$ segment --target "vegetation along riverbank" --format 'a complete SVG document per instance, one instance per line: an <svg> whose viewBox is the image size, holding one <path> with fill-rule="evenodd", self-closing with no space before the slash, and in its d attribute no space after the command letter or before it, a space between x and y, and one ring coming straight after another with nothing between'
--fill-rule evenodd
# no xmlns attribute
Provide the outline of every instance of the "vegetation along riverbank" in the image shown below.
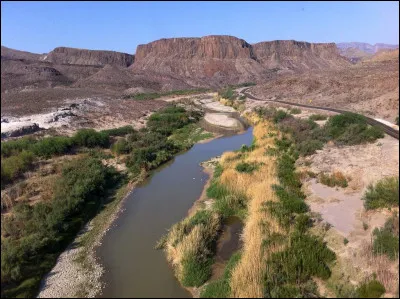
<svg viewBox="0 0 400 299"><path fill-rule="evenodd" d="M171 105L151 115L147 123L147 127L138 131L129 126L117 129L97 132L89 129L80 130L72 137L56 136L37 139L30 137L2 142L1 182L2 196L2 297L31 297L37 294L41 280L54 266L60 253L64 251L89 220L98 214L93 220L88 231L80 237L76 244L85 249L73 258L82 265L82 272L94 261L88 258L103 232L111 222L112 217L118 209L122 198L129 192L136 182L140 181L155 168L169 160L180 151L188 149L197 141L212 137L212 134L205 132L195 124L203 114L197 111ZM72 283L67 291L69 296L87 295L89 283L83 281L80 288L70 281L65 284Z"/></svg>
<svg viewBox="0 0 400 299"><path fill-rule="evenodd" d="M306 196L302 189L302 181L305 174L296 170L296 161L301 157L312 155L329 141L344 145L369 143L383 137L383 132L368 125L363 117L352 113L333 116L321 127L312 119L300 119L287 112L275 108L261 107L247 114L247 118L254 126L254 140L251 146L244 146L237 151L224 153L215 167L214 174L202 203L196 203L189 216L174 225L158 244L156 248L163 248L181 285L189 289L193 295L207 298L230 297L320 297L320 281L326 281L330 278L337 259L336 253L329 248L322 237L314 233L313 227L318 224L318 215L312 212L305 201ZM243 245L226 264L224 274L219 279L213 279L213 266L215 259L217 241L220 236L223 223L229 216L236 216L242 219L244 226L242 237ZM375 275L353 287L355 297L371 296L378 292L380 296L385 292L385 288ZM367 198L373 197L371 190Z"/></svg>

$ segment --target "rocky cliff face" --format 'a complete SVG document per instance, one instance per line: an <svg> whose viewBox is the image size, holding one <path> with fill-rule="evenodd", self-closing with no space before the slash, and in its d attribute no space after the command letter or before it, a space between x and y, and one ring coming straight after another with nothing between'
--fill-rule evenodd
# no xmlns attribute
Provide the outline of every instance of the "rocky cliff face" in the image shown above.
<svg viewBox="0 0 400 299"><path fill-rule="evenodd" d="M120 91L134 87L141 87L156 90L184 89L192 87L215 87L246 82L263 82L281 73L287 72L291 73L305 71L311 69L335 69L349 65L348 61L339 55L337 48L333 43L321 44L293 41L274 41L251 44L242 39L231 36L217 36L213 35L199 38L176 38L162 39L143 45L139 45L135 55L110 51L101 51L59 47L48 53L42 55L14 50L2 47L2 78L9 83L2 85L2 91L19 87L69 85L82 88L88 87L111 90ZM46 85L46 80L52 83Z"/></svg>
<svg viewBox="0 0 400 299"><path fill-rule="evenodd" d="M131 67L133 72L149 72L172 76L179 80L183 80L190 85L197 86L217 86L221 84L225 84L236 83L242 80L248 81L255 80L262 69L255 59L252 46L242 39L230 36L207 36L200 38L181 38L163 39L144 45L139 45L135 57L135 62Z"/></svg>
<svg viewBox="0 0 400 299"><path fill-rule="evenodd" d="M131 65L134 61L134 55L123 53L111 51L107 51L89 50L72 48L62 47L58 47L46 55L41 58L44 62L45 61L51 62L55 64L75 64L80 65L103 66L108 64L114 66L127 67Z"/></svg>
<svg viewBox="0 0 400 299"><path fill-rule="evenodd" d="M340 56L335 44L333 43L315 43L301 42L292 40L278 41L264 42L257 43L253 45L254 51L258 61L266 68L279 68L300 71L311 69L336 68L348 65L348 62Z"/></svg>
<svg viewBox="0 0 400 299"><path fill-rule="evenodd" d="M311 69L336 68L345 66L350 63L339 55L337 48L334 43L324 44L316 44L293 41L281 41L263 42L252 45L241 39L230 36L208 36L200 38L181 38L163 39L144 45L139 45L135 57L135 62L131 67L133 71L152 71L156 73L174 75L194 86L206 85L210 86L228 84L235 84L248 81L258 81L267 79L271 73L282 71L296 72Z"/></svg>

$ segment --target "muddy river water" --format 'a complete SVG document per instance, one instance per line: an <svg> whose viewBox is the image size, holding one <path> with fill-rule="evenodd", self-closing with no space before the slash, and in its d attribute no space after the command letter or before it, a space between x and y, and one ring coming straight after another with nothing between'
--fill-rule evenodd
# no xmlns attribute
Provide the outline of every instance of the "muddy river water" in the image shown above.
<svg viewBox="0 0 400 299"><path fill-rule="evenodd" d="M105 285L101 297L163 297L178 298L191 297L189 293L181 287L167 261L163 251L154 249L156 243L167 231L173 224L184 218L193 204L200 196L208 177L203 171L199 163L228 151L239 149L242 144L250 145L252 140L252 128L249 128L245 133L216 139L206 143L194 145L190 150L176 157L157 171L141 185L131 192L123 206L123 211L105 236L97 252L100 262L106 271L102 278Z"/></svg>

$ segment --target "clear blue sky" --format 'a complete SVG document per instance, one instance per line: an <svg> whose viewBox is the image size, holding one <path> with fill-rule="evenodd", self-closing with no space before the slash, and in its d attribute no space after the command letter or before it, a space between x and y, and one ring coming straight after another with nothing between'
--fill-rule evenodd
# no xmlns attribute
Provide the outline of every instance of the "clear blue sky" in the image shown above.
<svg viewBox="0 0 400 299"><path fill-rule="evenodd" d="M94 49L112 50L130 53L134 53L138 44L147 43L161 38L180 37L199 37L207 35L231 35L245 39L248 43L280 39L285 40L292 39L311 42L367 42L373 44L379 42L394 44L399 44L399 2L214 2L35 2L14 2L1 1L1 44L11 48L38 53L45 53L58 46Z"/></svg>

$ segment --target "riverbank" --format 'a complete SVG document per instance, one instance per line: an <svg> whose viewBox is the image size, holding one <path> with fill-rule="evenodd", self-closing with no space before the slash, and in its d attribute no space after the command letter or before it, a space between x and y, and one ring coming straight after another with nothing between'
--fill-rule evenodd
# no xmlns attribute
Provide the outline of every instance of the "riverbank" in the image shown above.
<svg viewBox="0 0 400 299"><path fill-rule="evenodd" d="M143 174L139 179L134 182L132 181L120 187L115 196L115 199L108 204L105 208L88 223L85 226L68 248L60 255L55 266L45 277L42 282L39 293L38 298L55 298L80 297L93 298L101 292L101 284L100 280L104 270L97 261L95 251L100 244L102 239L111 226L114 221L122 211L121 207L127 196L145 176Z"/></svg>
<svg viewBox="0 0 400 299"><path fill-rule="evenodd" d="M103 266L100 264L96 255L96 249L102 244L102 240L122 211L122 207L129 194L136 188L134 187L144 181L151 173L142 173L138 178L125 184L119 188L115 195L98 215L95 216L82 230L71 244L59 257L55 266L45 277L42 282L39 293L38 298L67 297L81 297L92 298L98 296L104 286L101 281L104 270ZM220 135L201 140L197 143L206 143L222 136Z"/></svg>

